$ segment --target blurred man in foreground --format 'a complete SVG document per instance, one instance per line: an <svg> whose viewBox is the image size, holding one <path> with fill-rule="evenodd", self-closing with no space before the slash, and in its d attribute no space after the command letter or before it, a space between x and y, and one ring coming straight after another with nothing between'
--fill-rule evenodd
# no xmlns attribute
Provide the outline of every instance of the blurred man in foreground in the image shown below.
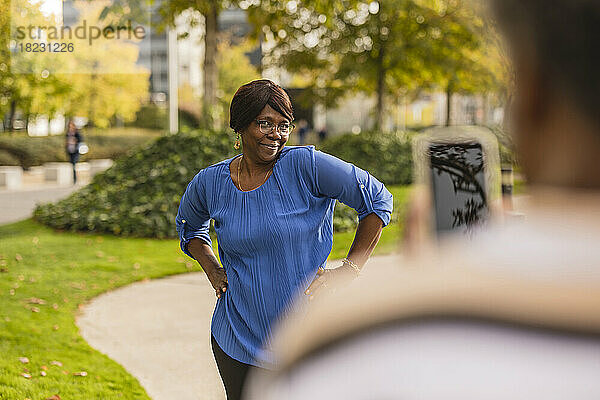
<svg viewBox="0 0 600 400"><path fill-rule="evenodd" d="M281 360L279 372L269 376L255 376L250 385L248 399L591 399L600 398L600 221L600 76L595 67L600 25L600 3L596 0L492 0L493 9L511 47L517 81L515 102L510 113L522 165L530 185L531 203L525 220L489 229L471 242L448 243L435 254L386 266L373 264L351 287L332 296L314 300L310 314L287 321L274 341Z"/></svg>

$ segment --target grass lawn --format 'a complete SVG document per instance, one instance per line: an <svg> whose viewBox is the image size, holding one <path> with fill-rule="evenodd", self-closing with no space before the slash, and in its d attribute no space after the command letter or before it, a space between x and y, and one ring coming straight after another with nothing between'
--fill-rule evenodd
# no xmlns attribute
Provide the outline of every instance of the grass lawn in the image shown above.
<svg viewBox="0 0 600 400"><path fill-rule="evenodd" d="M403 224L404 216L409 198L410 186L392 186L388 187L394 198L394 215L393 220L388 226L384 228L379 242L373 254L377 255L393 253L397 251L403 231ZM337 233L334 235L333 246L329 259L342 259L346 257L351 244L354 238L355 231L348 231L350 232Z"/></svg>
<svg viewBox="0 0 600 400"><path fill-rule="evenodd" d="M90 347L79 335L75 322L75 317L80 306L99 294L135 281L200 270L197 264L180 253L177 240L129 239L103 235L56 232L31 220L27 220L15 224L0 226L0 352L0 400L45 399L57 394L63 399L149 399L140 384L118 364ZM397 222L385 228L376 254L394 252L400 236L401 228ZM335 234L331 258L345 258L355 232ZM397 212L401 213L407 198L408 187L392 187Z"/></svg>
<svg viewBox="0 0 600 400"><path fill-rule="evenodd" d="M80 305L98 294L134 281L187 272L193 265L181 255L175 240L124 239L108 236L65 233L57 233L32 221L26 221L0 227L0 339L0 399L13 400L29 398L33 400L45 399L57 393L63 399L149 399L144 390L135 379L116 363L93 349L79 336L74 320ZM29 363L21 363L20 357L28 357ZM31 378L23 377L27 373Z"/></svg>

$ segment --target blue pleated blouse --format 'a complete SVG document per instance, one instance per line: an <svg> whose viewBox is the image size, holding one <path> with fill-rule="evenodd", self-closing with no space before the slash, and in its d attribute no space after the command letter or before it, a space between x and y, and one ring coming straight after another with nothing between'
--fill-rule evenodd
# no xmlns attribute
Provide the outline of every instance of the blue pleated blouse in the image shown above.
<svg viewBox="0 0 600 400"><path fill-rule="evenodd" d="M211 331L220 347L231 357L241 362L269 368L273 361L272 354L267 350L272 328L315 278L319 267L324 266L332 247L333 235L333 215L336 199L356 210L360 219L374 212L387 225L390 220L392 209L392 196L382 183L365 171L328 154L315 150L314 146L287 146L282 149L271 174L264 184L251 191L240 191L231 180L230 165L235 157L225 160L201 170L190 182L180 202L176 223L182 250L191 257L186 247L191 238L197 238L210 245L209 224L212 218L217 237L220 262L225 269L228 281L227 291L217 300L211 324Z"/></svg>

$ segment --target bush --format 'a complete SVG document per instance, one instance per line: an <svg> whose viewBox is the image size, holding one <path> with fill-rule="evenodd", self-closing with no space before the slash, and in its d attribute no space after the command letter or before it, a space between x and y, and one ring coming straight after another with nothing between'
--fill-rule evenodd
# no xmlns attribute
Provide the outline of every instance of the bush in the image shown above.
<svg viewBox="0 0 600 400"><path fill-rule="evenodd" d="M77 231L92 231L131 236L166 238L176 236L174 223L180 199L187 185L196 173L201 169L233 155L232 138L226 134L203 131L198 132L161 137L152 143L120 159L107 171L94 177L92 183L58 203L41 206L34 211L34 218L55 228Z"/></svg>
<svg viewBox="0 0 600 400"><path fill-rule="evenodd" d="M27 169L33 165L33 159L30 153L24 149L11 143L0 141L0 165L8 166L15 165L19 165Z"/></svg>
<svg viewBox="0 0 600 400"><path fill-rule="evenodd" d="M0 165L18 165L27 170L30 166L41 165L47 162L68 161L65 150L65 140L64 135L40 137L20 136L4 137L0 138ZM80 159L82 161L105 158L115 159L127 153L130 149L146 143L153 138L141 135L129 136L108 136L83 133L84 141L90 147L89 152Z"/></svg>
<svg viewBox="0 0 600 400"><path fill-rule="evenodd" d="M498 141L498 145L500 154L500 160L501 164L510 164L515 168L519 168L519 162L517 156L514 142L512 136L508 132L504 131L501 127L497 126L493 126L488 128L493 132L496 137Z"/></svg>
<svg viewBox="0 0 600 400"><path fill-rule="evenodd" d="M358 135L352 134L346 134L325 140L320 146L320 150L352 163L368 172L387 185L406 185L412 183L412 149L408 134L399 132L393 133L366 132Z"/></svg>
<svg viewBox="0 0 600 400"><path fill-rule="evenodd" d="M135 120L126 124L128 126L132 126L149 129L166 130L168 127L168 119L167 108L157 106L153 104L147 104L149 105L144 105L137 111Z"/></svg>

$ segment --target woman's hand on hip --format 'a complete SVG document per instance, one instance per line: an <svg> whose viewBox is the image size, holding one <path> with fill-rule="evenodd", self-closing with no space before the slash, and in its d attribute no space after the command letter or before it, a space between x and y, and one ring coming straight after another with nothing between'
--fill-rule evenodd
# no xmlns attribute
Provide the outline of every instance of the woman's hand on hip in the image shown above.
<svg viewBox="0 0 600 400"><path fill-rule="evenodd" d="M222 293L226 291L228 285L227 276L224 268L221 267L214 270L209 274L207 274L209 280L215 291L217 298L220 298Z"/></svg>

